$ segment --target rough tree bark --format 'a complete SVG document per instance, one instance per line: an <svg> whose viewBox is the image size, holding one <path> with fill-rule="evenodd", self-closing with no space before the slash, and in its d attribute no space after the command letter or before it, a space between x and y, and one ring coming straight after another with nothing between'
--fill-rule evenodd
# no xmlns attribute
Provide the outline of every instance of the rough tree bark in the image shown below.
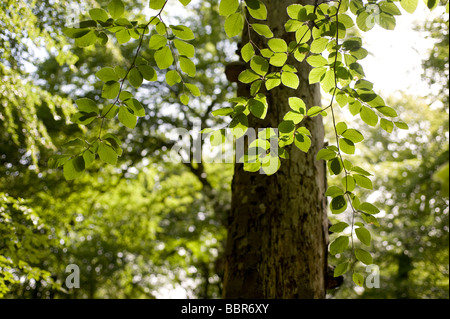
<svg viewBox="0 0 450 319"><path fill-rule="evenodd" d="M294 146L289 148L290 160L283 160L280 170L272 176L245 172L242 164L236 164L232 186L232 206L228 222L228 235L226 253L223 298L324 298L328 240L325 191L326 187L326 172L324 162L314 160L318 150L323 147L324 131L321 115L306 121L306 126L312 133L312 146L307 155ZM293 58L288 62L299 69L300 87L296 90L280 87L265 93L268 99L269 111L265 119L261 120L249 116L250 128L277 127L289 109L288 98L294 96L302 98L308 107L320 105L320 90L317 84L309 85L308 80L309 66L305 63L298 63ZM312 4L314 0L262 0L268 8L268 18L266 22L277 38L282 38L289 42L295 40L294 35L285 32L284 24L288 19L286 8L293 3ZM266 40L252 31L251 38L261 47L267 47ZM248 87L239 83L237 96L248 96ZM245 27L242 43L248 43L249 36Z"/></svg>

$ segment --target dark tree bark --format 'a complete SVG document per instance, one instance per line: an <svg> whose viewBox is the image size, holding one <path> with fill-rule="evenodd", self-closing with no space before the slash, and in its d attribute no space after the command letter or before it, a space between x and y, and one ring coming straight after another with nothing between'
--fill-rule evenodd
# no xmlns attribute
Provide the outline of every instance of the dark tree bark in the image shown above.
<svg viewBox="0 0 450 319"><path fill-rule="evenodd" d="M318 150L323 147L324 131L321 116L306 120L305 124L312 134L312 146L308 153L304 153L294 146L288 147L291 159L282 161L280 170L272 176L245 172L242 164L236 164L232 188L232 206L228 222L228 233L224 279L224 298L325 298L325 280L327 265L328 225L326 211L326 172L324 162L314 160ZM288 98L295 96L303 99L308 107L320 105L320 89L318 84L309 85L308 80L309 66L305 63L298 63L291 57L288 64L295 65L299 70L300 86L296 91L282 86L265 93L269 103L269 112L263 121L249 115L249 125L254 128L271 127L276 128L289 110ZM285 33L284 23L288 20L286 9L290 4L299 3L307 4L306 0L262 0L268 8L268 18L266 22L277 38L282 38L288 42L295 40L293 33ZM252 31L251 38L261 47L267 47L266 40ZM238 84L238 96L249 96L248 86ZM248 43L249 35L245 27L242 43Z"/></svg>

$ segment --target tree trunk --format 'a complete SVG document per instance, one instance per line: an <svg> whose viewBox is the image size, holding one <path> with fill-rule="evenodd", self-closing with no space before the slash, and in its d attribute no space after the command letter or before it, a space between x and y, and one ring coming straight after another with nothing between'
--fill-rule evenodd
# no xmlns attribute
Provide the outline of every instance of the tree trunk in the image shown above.
<svg viewBox="0 0 450 319"><path fill-rule="evenodd" d="M224 298L325 298L325 281L327 261L328 229L326 210L326 172L324 162L314 160L318 150L323 147L324 131L321 115L303 122L312 134L312 146L307 154L292 145L288 149L291 159L282 161L280 170L272 176L245 172L241 163L236 164L232 186L232 206L228 222L228 233L224 279ZM276 128L289 110L288 98L294 96L302 98L308 107L320 105L320 89L318 84L309 85L308 80L309 66L305 63L298 63L291 57L288 63L295 66L299 69L300 86L296 91L282 86L265 93L269 104L269 111L265 119L261 120L249 115L249 126L254 128L269 127ZM289 19L286 10L289 5L296 3L307 4L306 0L262 0L268 8L268 18L266 22L273 32L276 38L283 38L288 43L295 40L294 34L285 32L284 24ZM267 41L252 31L251 38L261 47L267 47ZM249 96L249 87L239 84L238 89L238 96ZM245 27L242 44L248 43L249 35Z"/></svg>

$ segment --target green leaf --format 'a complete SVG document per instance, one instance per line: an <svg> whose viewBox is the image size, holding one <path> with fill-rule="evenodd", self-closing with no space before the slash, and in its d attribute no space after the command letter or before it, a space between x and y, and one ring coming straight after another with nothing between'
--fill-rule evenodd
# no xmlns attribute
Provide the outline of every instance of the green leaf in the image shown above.
<svg viewBox="0 0 450 319"><path fill-rule="evenodd" d="M297 97L290 97L288 101L290 108L295 111L301 114L306 114L306 106L303 100Z"/></svg>
<svg viewBox="0 0 450 319"><path fill-rule="evenodd" d="M160 70L166 69L173 64L174 61L172 53L169 47L166 46L161 49L155 52L154 57L155 61L157 65Z"/></svg>
<svg viewBox="0 0 450 319"><path fill-rule="evenodd" d="M181 70L189 76L191 77L195 77L196 73L196 68L194 63L189 59L185 57L181 56L180 55L179 60Z"/></svg>
<svg viewBox="0 0 450 319"><path fill-rule="evenodd" d="M254 19L263 20L267 19L267 9L266 7L261 1L257 0L245 0L247 5L247 8L250 14Z"/></svg>
<svg viewBox="0 0 450 319"><path fill-rule="evenodd" d="M161 35L165 35L167 31L167 29L166 25L162 22L160 22L162 21L158 22L155 29L156 29L157 33Z"/></svg>
<svg viewBox="0 0 450 319"><path fill-rule="evenodd" d="M262 84L262 80L258 80L254 82L251 85L250 91L250 95L253 96L257 94L261 88Z"/></svg>
<svg viewBox="0 0 450 319"><path fill-rule="evenodd" d="M353 282L358 285L358 286L363 287L364 283L364 277L359 273L353 273L352 278Z"/></svg>
<svg viewBox="0 0 450 319"><path fill-rule="evenodd" d="M295 129L295 125L293 121L283 121L278 125L278 129L281 133L286 134L291 134L293 133Z"/></svg>
<svg viewBox="0 0 450 319"><path fill-rule="evenodd" d="M89 113L93 112L98 114L99 113L99 109L96 103L92 100L88 98L82 98L76 100L76 103L80 112Z"/></svg>
<svg viewBox="0 0 450 319"><path fill-rule="evenodd" d="M109 83L105 83L102 90L102 97L108 99L115 99L119 93L120 89L120 84L117 82L107 82Z"/></svg>
<svg viewBox="0 0 450 319"><path fill-rule="evenodd" d="M333 214L338 214L342 213L346 210L347 206L347 202L344 196L342 195L335 197L331 202L330 207Z"/></svg>
<svg viewBox="0 0 450 319"><path fill-rule="evenodd" d="M190 100L188 95L184 94L183 94L181 95L180 96L180 102L181 100L182 104L187 105L189 104L189 100Z"/></svg>
<svg viewBox="0 0 450 319"><path fill-rule="evenodd" d="M269 69L269 64L266 59L260 56L254 56L251 61L250 65L252 70L256 73L262 76L266 75Z"/></svg>
<svg viewBox="0 0 450 319"><path fill-rule="evenodd" d="M329 230L331 232L337 233L342 232L350 225L344 222L338 222L330 227Z"/></svg>
<svg viewBox="0 0 450 319"><path fill-rule="evenodd" d="M311 32L308 25L302 25L296 32L295 37L296 35L296 42L299 43L306 43L310 40L311 36Z"/></svg>
<svg viewBox="0 0 450 319"><path fill-rule="evenodd" d="M143 81L143 77L137 68L132 68L128 74L127 78L129 82L133 87L138 88L140 87Z"/></svg>
<svg viewBox="0 0 450 319"><path fill-rule="evenodd" d="M362 46L362 39L358 37L352 37L347 39L342 43L342 47L346 50L353 51L355 51L361 48Z"/></svg>
<svg viewBox="0 0 450 319"><path fill-rule="evenodd" d="M76 46L81 47L87 47L94 44L97 40L97 37L94 31L90 31L84 35L80 37L76 38L75 43Z"/></svg>
<svg viewBox="0 0 450 319"><path fill-rule="evenodd" d="M279 86L281 83L281 78L279 74L277 73L272 73L266 76L266 88L268 91L274 88Z"/></svg>
<svg viewBox="0 0 450 319"><path fill-rule="evenodd" d="M340 138L339 141L339 145L341 150L345 153L350 155L355 153L355 147L354 143L350 140L345 138Z"/></svg>
<svg viewBox="0 0 450 319"><path fill-rule="evenodd" d="M351 171L355 172L359 174L367 176L371 176L373 174L371 174L367 171L357 166L352 166L351 169Z"/></svg>
<svg viewBox="0 0 450 319"><path fill-rule="evenodd" d="M304 11L304 7L302 5L298 4L294 4L287 7L287 12L289 16L293 19L299 20L300 16L300 12L301 12L303 8Z"/></svg>
<svg viewBox="0 0 450 319"><path fill-rule="evenodd" d="M270 64L274 66L279 67L283 66L287 60L287 54L285 53L274 53L270 58Z"/></svg>
<svg viewBox="0 0 450 319"><path fill-rule="evenodd" d="M297 75L293 73L289 72L283 72L281 75L281 81L283 84L284 85L293 89L297 89L299 85L299 79Z"/></svg>
<svg viewBox="0 0 450 319"><path fill-rule="evenodd" d="M289 111L283 118L283 120L289 121L293 121L295 123L293 124L298 124L304 119L304 115L295 111Z"/></svg>
<svg viewBox="0 0 450 319"><path fill-rule="evenodd" d="M332 69L331 69L327 71L325 75L321 81L321 85L325 92L331 93L330 92L335 86L335 75Z"/></svg>
<svg viewBox="0 0 450 319"><path fill-rule="evenodd" d="M364 203L361 203L358 209L366 213L371 215L375 215L379 213L380 211L379 209L372 204L367 202L362 202Z"/></svg>
<svg viewBox="0 0 450 319"><path fill-rule="evenodd" d="M357 184L362 187L368 189L373 189L372 181L368 178L365 176L357 174L354 174L353 176Z"/></svg>
<svg viewBox="0 0 450 319"><path fill-rule="evenodd" d="M229 107L225 107L214 111L212 113L213 116L226 116L231 114L232 112L233 114L233 108Z"/></svg>
<svg viewBox="0 0 450 319"><path fill-rule="evenodd" d="M299 127L297 130L298 133L308 136L311 136L311 133L306 127L302 126L303 127Z"/></svg>
<svg viewBox="0 0 450 319"><path fill-rule="evenodd" d="M356 19L356 23L360 30L364 31L368 31L372 29L375 25L375 18L373 14L369 14L367 11L363 10L358 14Z"/></svg>
<svg viewBox="0 0 450 319"><path fill-rule="evenodd" d="M374 127L377 125L378 121L378 117L375 112L371 109L365 106L362 106L360 114L361 119L367 124Z"/></svg>
<svg viewBox="0 0 450 319"><path fill-rule="evenodd" d="M83 152L83 157L85 164L85 166L86 168L92 165L92 164L95 160L95 154L90 150L85 150L87 151Z"/></svg>
<svg viewBox="0 0 450 319"><path fill-rule="evenodd" d="M63 165L69 160L70 160L70 155L51 155L51 156L48 161L48 167L51 169L59 167Z"/></svg>
<svg viewBox="0 0 450 319"><path fill-rule="evenodd" d="M154 34L150 39L149 44L149 48L153 50L157 50L167 45L167 38L164 36L158 34Z"/></svg>
<svg viewBox="0 0 450 319"><path fill-rule="evenodd" d="M329 42L330 41L326 38L322 38L322 37L314 40L311 44L310 49L311 53L322 53L326 48Z"/></svg>
<svg viewBox="0 0 450 319"><path fill-rule="evenodd" d="M309 79L309 84L320 82L325 76L327 69L323 67L318 67L314 68L310 71L308 79Z"/></svg>
<svg viewBox="0 0 450 319"><path fill-rule="evenodd" d="M122 44L128 42L131 38L129 31L127 29L123 29L117 32L116 33L116 37L118 41L119 44Z"/></svg>
<svg viewBox="0 0 450 319"><path fill-rule="evenodd" d="M354 143L358 143L364 140L364 135L363 137L362 133L355 129L346 129L342 134L342 136L351 141Z"/></svg>
<svg viewBox="0 0 450 319"><path fill-rule="evenodd" d="M371 240L372 238L370 232L365 228L361 227L355 229L355 233L357 237L361 242L367 246L370 246Z"/></svg>
<svg viewBox="0 0 450 319"><path fill-rule="evenodd" d="M114 71L119 78L120 79L126 78L125 77L127 72L128 71L123 68L119 66L116 66L114 69Z"/></svg>
<svg viewBox="0 0 450 319"><path fill-rule="evenodd" d="M307 115L307 116L312 117L318 116L322 111L323 113L323 109L321 107L317 106L314 106L309 109L308 108Z"/></svg>
<svg viewBox="0 0 450 319"><path fill-rule="evenodd" d="M244 135L248 128L248 120L247 116L243 113L238 113L232 120L229 125L230 128L233 129L233 133L236 138L242 137Z"/></svg>
<svg viewBox="0 0 450 319"><path fill-rule="evenodd" d="M372 224L378 227L380 227L380 225L376 217L373 216L368 214L362 214L361 216L366 223L368 224Z"/></svg>
<svg viewBox="0 0 450 319"><path fill-rule="evenodd" d="M269 176L274 174L277 172L281 165L281 161L280 161L279 157L274 157L270 155L267 156L263 158L262 168L265 174Z"/></svg>
<svg viewBox="0 0 450 319"><path fill-rule="evenodd" d="M172 86L176 84L181 82L181 78L179 74L176 70L171 70L167 72L165 77L166 81L166 83L170 86Z"/></svg>
<svg viewBox="0 0 450 319"><path fill-rule="evenodd" d="M344 195L344 192L340 187L336 186L330 186L325 193L325 196L329 196L333 198L339 196Z"/></svg>
<svg viewBox="0 0 450 319"><path fill-rule="evenodd" d="M242 47L241 52L242 57L245 62L249 62L253 57L255 55L255 51L253 45L249 42Z"/></svg>
<svg viewBox="0 0 450 319"><path fill-rule="evenodd" d="M131 129L132 129L136 126L137 122L137 118L134 114L130 113L126 107L122 106L123 107L120 107L118 115L119 120L122 124Z"/></svg>
<svg viewBox="0 0 450 319"><path fill-rule="evenodd" d="M161 10L163 7L166 1L167 0L150 0L149 5L151 9L157 10Z"/></svg>
<svg viewBox="0 0 450 319"><path fill-rule="evenodd" d="M268 45L270 49L274 52L280 52L278 53L284 52L285 54L288 50L288 47L286 42L282 39L278 38L273 38L268 41Z"/></svg>
<svg viewBox="0 0 450 319"><path fill-rule="evenodd" d="M150 81L157 81L157 74L153 67L152 67L148 65L139 65L137 67L139 71L142 75L145 80Z"/></svg>
<svg viewBox="0 0 450 319"><path fill-rule="evenodd" d="M107 43L109 39L105 32L99 32L98 35L98 39L97 37L98 42L102 45L106 45L106 43Z"/></svg>
<svg viewBox="0 0 450 319"><path fill-rule="evenodd" d="M247 70L242 71L239 76L238 79L240 82L247 84L259 79L261 77L254 72L250 70L246 69Z"/></svg>
<svg viewBox="0 0 450 319"><path fill-rule="evenodd" d="M354 190L356 185L353 177L349 175L347 175L342 179L342 183L344 187L344 189L348 192L350 192Z"/></svg>
<svg viewBox="0 0 450 319"><path fill-rule="evenodd" d="M342 135L342 134L347 128L347 124L344 122L339 122L338 124L337 122L335 129L336 127L336 131L338 135Z"/></svg>
<svg viewBox="0 0 450 319"><path fill-rule="evenodd" d="M268 38L273 38L274 35L273 34L269 27L267 25L254 23L255 24L251 24L252 29L260 35L265 37Z"/></svg>
<svg viewBox="0 0 450 319"><path fill-rule="evenodd" d="M77 178L81 176L85 169L85 164L84 160L82 156L78 156L66 162L63 166L63 173L66 180L72 180Z"/></svg>
<svg viewBox="0 0 450 319"><path fill-rule="evenodd" d="M400 0L400 3L403 9L409 13L413 14L418 5L419 0Z"/></svg>
<svg viewBox="0 0 450 319"><path fill-rule="evenodd" d="M382 129L389 133L392 133L394 127L394 123L391 121L384 119L383 117L380 121L380 125Z"/></svg>
<svg viewBox="0 0 450 319"><path fill-rule="evenodd" d="M119 80L119 78L116 73L114 69L110 67L105 67L98 71L95 75L102 81L106 83L106 82L113 81L115 82Z"/></svg>
<svg viewBox="0 0 450 319"><path fill-rule="evenodd" d="M174 35L178 38L184 40L191 40L195 39L195 37L193 31L188 27L183 25L179 25L175 26L174 25L170 25L170 29L171 28Z"/></svg>
<svg viewBox="0 0 450 319"><path fill-rule="evenodd" d="M239 0L221 0L219 6L219 14L223 16L228 16L236 12L239 6Z"/></svg>
<svg viewBox="0 0 450 319"><path fill-rule="evenodd" d="M195 85L190 83L185 83L185 85L191 93L192 95L197 97L201 95L199 88Z"/></svg>
<svg viewBox="0 0 450 319"><path fill-rule="evenodd" d="M352 163L348 160L344 159L344 166L346 170L351 170L352 166L353 167Z"/></svg>
<svg viewBox="0 0 450 319"><path fill-rule="evenodd" d="M436 8L438 6L439 2L438 0L424 0L424 1L429 9L432 10ZM447 0L446 9L445 13L449 13L449 3Z"/></svg>
<svg viewBox="0 0 450 319"><path fill-rule="evenodd" d="M376 21L381 27L387 30L394 30L396 25L396 21L395 17L390 14L384 13L386 12L381 12L379 15L378 19Z"/></svg>
<svg viewBox="0 0 450 319"><path fill-rule="evenodd" d="M321 55L313 55L307 58L308 65L309 64L314 67L321 67L327 65L328 63L327 59L326 59Z"/></svg>
<svg viewBox="0 0 450 319"><path fill-rule="evenodd" d="M120 17L124 12L124 5L122 1L120 0L114 0L110 1L107 7L113 19L116 19Z"/></svg>
<svg viewBox="0 0 450 319"><path fill-rule="evenodd" d="M385 1L381 1L379 4L381 11L388 13L392 15L401 15L401 12L397 6L393 3Z"/></svg>
<svg viewBox="0 0 450 319"><path fill-rule="evenodd" d="M335 158L337 154L336 153L335 151L328 149L322 149L317 153L316 160L331 160Z"/></svg>
<svg viewBox="0 0 450 319"><path fill-rule="evenodd" d="M74 39L79 38L92 31L89 29L85 28L79 29L81 28L65 28L61 31L67 36Z"/></svg>
<svg viewBox="0 0 450 319"><path fill-rule="evenodd" d="M105 107L102 109L102 113L101 115L108 119L112 119L113 118L117 115L118 111L118 106L114 104L109 104L109 105Z"/></svg>
<svg viewBox="0 0 450 319"><path fill-rule="evenodd" d="M394 124L400 129L408 130L409 128L407 124L403 122L399 121L394 122Z"/></svg>
<svg viewBox="0 0 450 319"><path fill-rule="evenodd" d="M334 270L334 277L338 277L346 273L348 269L348 265L347 261L336 266L336 268Z"/></svg>
<svg viewBox="0 0 450 319"><path fill-rule="evenodd" d="M96 21L104 21L108 20L109 17L107 12L103 9L99 8L95 8L90 10L89 9L89 14L92 19Z"/></svg>
<svg viewBox="0 0 450 319"><path fill-rule="evenodd" d="M191 1L192 0L178 0L185 6L187 6Z"/></svg>
<svg viewBox="0 0 450 319"><path fill-rule="evenodd" d="M181 55L185 56L189 58L193 58L195 54L195 47L192 45L188 43L178 39L173 39L173 43L177 49L180 55Z"/></svg>
<svg viewBox="0 0 450 319"><path fill-rule="evenodd" d="M255 99L253 98L249 100L249 108L251 113L255 116L261 119L264 119L267 113L267 107L268 107L267 103L265 103L260 99Z"/></svg>
<svg viewBox="0 0 450 319"><path fill-rule="evenodd" d="M297 147L301 150L306 153L308 152L311 146L311 139L307 136L304 134L300 133L295 135L295 139L294 142Z"/></svg>
<svg viewBox="0 0 450 319"><path fill-rule="evenodd" d="M106 163L114 165L117 163L118 156L115 150L110 146L104 143L100 143L98 149L98 154L101 160Z"/></svg>
<svg viewBox="0 0 450 319"><path fill-rule="evenodd" d="M288 20L285 25L285 28L286 32L295 32L302 27L303 23L297 20L295 20L291 19L293 20Z"/></svg>
<svg viewBox="0 0 450 319"><path fill-rule="evenodd" d="M244 19L239 11L226 18L224 26L225 31L228 37L231 38L241 34L242 31L244 26Z"/></svg>
<svg viewBox="0 0 450 319"><path fill-rule="evenodd" d="M142 105L138 100L133 98L133 99L127 101L126 103L129 108L133 111L133 114L139 117L141 117L145 116L145 110Z"/></svg>
<svg viewBox="0 0 450 319"><path fill-rule="evenodd" d="M330 254L333 255L339 254L343 252L348 248L349 242L349 237L347 236L340 236L333 241L330 246Z"/></svg>
<svg viewBox="0 0 450 319"><path fill-rule="evenodd" d="M78 112L74 114L70 118L73 123L75 123L84 125L88 125L89 124L97 118L97 114L93 112L90 113Z"/></svg>
<svg viewBox="0 0 450 319"><path fill-rule="evenodd" d="M355 248L355 255L358 260L367 265L371 265L373 263L373 259L370 253L362 249L357 248L356 250Z"/></svg>
<svg viewBox="0 0 450 319"><path fill-rule="evenodd" d="M70 148L72 147L77 148L82 147L86 144L85 143L82 139L78 138L76 138L67 142L62 145L63 148Z"/></svg>
<svg viewBox="0 0 450 319"><path fill-rule="evenodd" d="M338 175L342 172L343 168L343 165L341 161L338 157L336 157L328 162L328 165L331 175Z"/></svg>

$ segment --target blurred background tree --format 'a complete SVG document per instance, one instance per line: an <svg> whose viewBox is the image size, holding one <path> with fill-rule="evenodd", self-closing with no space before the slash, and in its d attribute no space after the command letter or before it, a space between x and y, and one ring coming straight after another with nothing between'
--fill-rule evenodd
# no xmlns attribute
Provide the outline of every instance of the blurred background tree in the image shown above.
<svg viewBox="0 0 450 319"><path fill-rule="evenodd" d="M182 20L199 34L194 43L198 52L197 79L200 87L206 94L185 106L178 103L176 90L163 84L145 84L139 93L147 108L147 116L131 134L121 126L113 127L124 143L125 150L120 167L114 168L93 167L90 173L79 180L67 183L59 170L48 169L47 161L63 142L83 134L83 128L69 123L70 114L76 111L71 102L73 98L87 97L99 99L102 87L96 87L93 76L102 66L126 64L126 58L135 49L136 43L119 47L112 43L99 54L100 46L83 49L70 45L61 31L69 19L67 8L74 8L74 12L87 12L91 6L105 6L108 1L90 2L73 1L63 6L47 1L40 3L29 1L21 5L12 0L2 8L2 23L8 23L1 45L2 52L1 67L2 85L0 113L0 187L2 191L0 211L0 294L6 297L25 298L148 298L164 296L178 288L189 297L220 297L220 258L225 234L223 224L230 201L229 190L233 165L171 163L166 160L173 141L165 137L171 128L183 127L189 130L222 124L219 120L209 118L211 111L222 106L226 96L232 94L232 88L225 78L223 65L226 61L224 48L232 47L217 30L221 27L215 1L204 1L191 9L197 13L169 19ZM71 263L79 265L81 273L81 289L64 290L65 267ZM143 18L147 2L127 1L126 5L136 14L136 19ZM24 25L20 22L29 14L31 23ZM37 34L32 44L27 33ZM48 45L42 49L41 42ZM83 20L77 15L74 20Z"/></svg>

